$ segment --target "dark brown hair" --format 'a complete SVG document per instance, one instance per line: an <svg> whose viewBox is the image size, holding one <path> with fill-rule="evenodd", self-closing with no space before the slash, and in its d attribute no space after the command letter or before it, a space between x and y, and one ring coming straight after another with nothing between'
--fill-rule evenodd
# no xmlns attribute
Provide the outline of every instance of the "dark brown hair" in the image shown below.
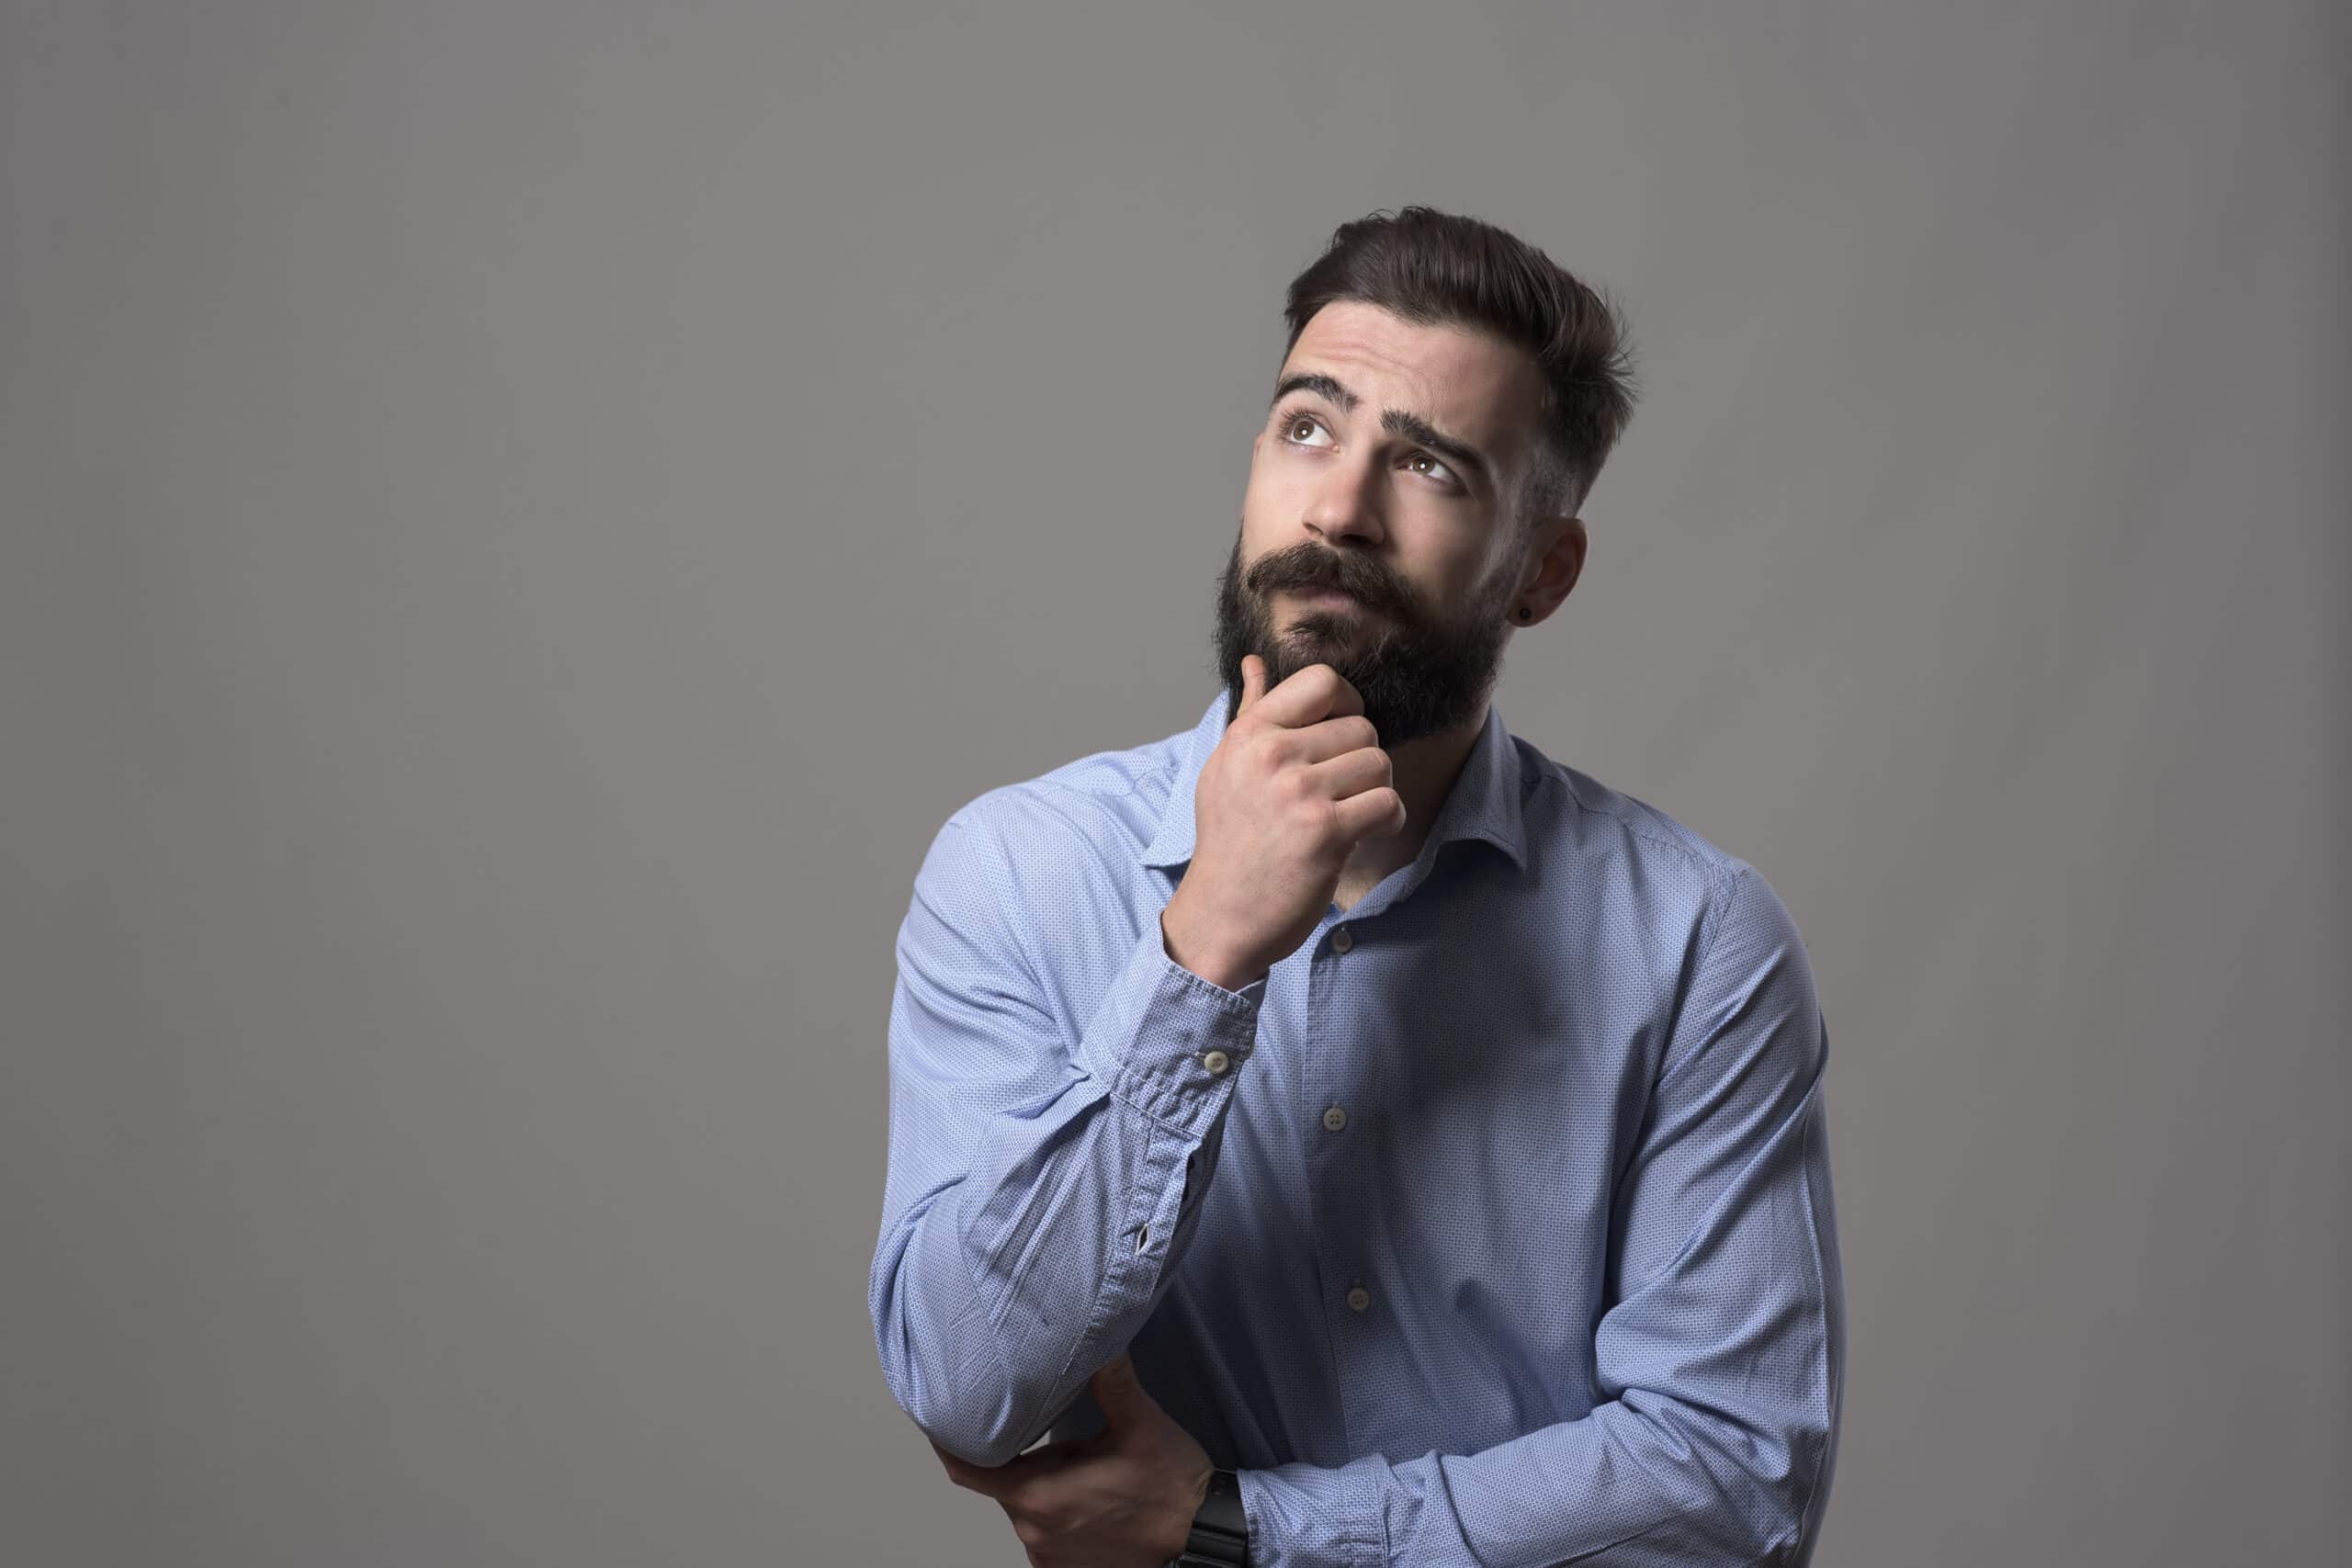
<svg viewBox="0 0 2352 1568"><path fill-rule="evenodd" d="M1385 209L1336 229L1326 252L1289 284L1284 313L1290 328L1285 358L1309 320L1325 306L1341 299L1371 303L1412 321L1483 329L1525 350L1537 363L1544 386L1536 469L1520 512L1522 529L1542 516L1577 510L1630 418L1637 394L1627 324L1614 302L1551 261L1543 250L1476 218L1409 205L1390 214Z"/></svg>

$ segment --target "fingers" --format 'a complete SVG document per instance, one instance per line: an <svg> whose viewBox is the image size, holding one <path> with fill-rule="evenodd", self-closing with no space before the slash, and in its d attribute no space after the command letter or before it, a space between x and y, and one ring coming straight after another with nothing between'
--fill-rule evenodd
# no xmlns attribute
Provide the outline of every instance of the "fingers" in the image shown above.
<svg viewBox="0 0 2352 1568"><path fill-rule="evenodd" d="M1358 692L1329 663L1318 663L1297 671L1269 691L1261 688L1256 701L1236 714L1237 723L1241 711L1249 711L1265 722L1285 728L1300 728L1333 716L1362 715L1364 706ZM1263 661L1255 655L1244 656L1245 683L1249 679L1251 665L1257 665L1259 681L1263 679Z"/></svg>
<svg viewBox="0 0 2352 1568"><path fill-rule="evenodd" d="M1388 753L1376 748L1360 748L1314 764L1306 770L1317 791L1337 801L1369 790L1392 785L1393 765Z"/></svg>
<svg viewBox="0 0 2352 1568"><path fill-rule="evenodd" d="M1262 660L1253 654L1245 654L1241 660L1242 684L1241 699L1236 714L1236 719L1250 712L1254 702L1263 694L1264 665Z"/></svg>
<svg viewBox="0 0 2352 1568"><path fill-rule="evenodd" d="M1026 1479L1085 1453L1089 1438L1074 1438L1057 1440L1033 1448L997 1467L985 1467L973 1464L933 1444L950 1478L957 1486L999 1498L1018 1487Z"/></svg>
<svg viewBox="0 0 2352 1568"><path fill-rule="evenodd" d="M1052 1441L1020 1454L999 1468L978 1472L980 1484L972 1488L1000 1496L1015 1489L1035 1475L1057 1467L1091 1451L1091 1438L1070 1438Z"/></svg>
<svg viewBox="0 0 2352 1568"><path fill-rule="evenodd" d="M1404 829L1407 813L1399 793L1392 786L1393 764L1387 753L1376 748L1363 748L1314 765L1308 771L1317 788L1332 797L1334 820L1348 840L1391 836Z"/></svg>
<svg viewBox="0 0 2352 1568"><path fill-rule="evenodd" d="M1367 790L1334 802L1334 815L1342 831L1353 840L1367 837L1391 837L1404 829L1407 813L1399 793L1392 787L1385 786Z"/></svg>
<svg viewBox="0 0 2352 1568"><path fill-rule="evenodd" d="M1368 718L1359 714L1327 719L1287 733L1284 753L1310 763L1319 763L1361 750L1378 748L1377 729Z"/></svg>

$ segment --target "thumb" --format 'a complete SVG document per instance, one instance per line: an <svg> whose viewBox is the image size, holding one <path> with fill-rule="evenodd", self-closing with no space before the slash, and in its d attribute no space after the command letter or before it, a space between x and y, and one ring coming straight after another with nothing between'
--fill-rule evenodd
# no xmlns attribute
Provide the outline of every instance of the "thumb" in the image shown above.
<svg viewBox="0 0 2352 1568"><path fill-rule="evenodd" d="M1236 713L1237 718L1249 711L1253 703L1263 695L1265 670L1263 660L1255 654L1245 654L1242 659L1241 671L1243 682L1241 700Z"/></svg>

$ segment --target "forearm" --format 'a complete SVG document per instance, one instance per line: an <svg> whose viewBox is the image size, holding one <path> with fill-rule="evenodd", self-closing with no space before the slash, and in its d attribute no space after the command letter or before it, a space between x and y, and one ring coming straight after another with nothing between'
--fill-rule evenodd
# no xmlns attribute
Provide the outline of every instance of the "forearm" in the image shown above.
<svg viewBox="0 0 2352 1568"><path fill-rule="evenodd" d="M887 1216L868 1289L885 1376L900 1405L939 1446L978 1465L997 1466L1031 1444L1077 1396L1093 1370L1130 1342L1172 1280L1214 1170L1234 1085L1252 1049L1260 987L1231 993L1173 963L1156 927L1147 934L1074 1048L1042 1040L1010 1047L1062 1055L1061 1070L1039 1078L1023 1102L958 1121L953 1102L963 1088L925 1068L936 1044L922 983L904 983L893 1007L893 1187L911 1196ZM960 1135L968 1147L941 1147Z"/></svg>
<svg viewBox="0 0 2352 1568"><path fill-rule="evenodd" d="M1679 1568L1690 1562L1800 1562L1808 1548L1830 1453L1826 1429L1803 1423L1768 1438L1661 1395L1634 1404L1611 1400L1578 1420L1558 1423L1468 1456L1430 1452L1396 1463L1374 1454L1335 1468L1296 1463L1239 1472L1254 1568L1539 1568L1569 1562L1615 1568Z"/></svg>

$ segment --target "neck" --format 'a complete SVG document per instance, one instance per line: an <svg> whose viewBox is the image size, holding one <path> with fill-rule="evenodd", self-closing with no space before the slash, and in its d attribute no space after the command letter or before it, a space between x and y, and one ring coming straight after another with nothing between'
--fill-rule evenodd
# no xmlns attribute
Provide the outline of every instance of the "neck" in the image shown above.
<svg viewBox="0 0 2352 1568"><path fill-rule="evenodd" d="M1342 873L1343 884L1369 886L1397 867L1410 863L1418 856L1442 806L1464 768L1484 724L1487 712L1483 706L1477 716L1464 725L1389 748L1395 785L1406 806L1407 824L1401 832L1390 838L1368 837L1358 842Z"/></svg>

